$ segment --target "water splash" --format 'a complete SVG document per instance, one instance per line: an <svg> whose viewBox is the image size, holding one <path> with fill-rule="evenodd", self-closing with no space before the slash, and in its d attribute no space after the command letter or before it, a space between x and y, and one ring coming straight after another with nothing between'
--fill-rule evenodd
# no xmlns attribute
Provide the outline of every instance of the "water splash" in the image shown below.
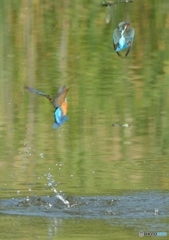
<svg viewBox="0 0 169 240"><path fill-rule="evenodd" d="M69 201L68 201L59 193L58 192L56 188L57 184L54 179L51 173L48 173L46 176L48 182L47 184L50 188L51 186L51 191L55 193L57 198L63 202L69 209L70 205Z"/></svg>

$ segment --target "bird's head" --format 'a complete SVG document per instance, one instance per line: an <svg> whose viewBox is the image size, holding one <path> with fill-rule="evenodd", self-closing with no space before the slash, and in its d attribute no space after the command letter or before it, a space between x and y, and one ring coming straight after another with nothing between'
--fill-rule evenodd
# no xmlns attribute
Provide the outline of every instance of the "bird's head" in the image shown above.
<svg viewBox="0 0 169 240"><path fill-rule="evenodd" d="M120 22L118 25L118 27L119 31L123 31L124 32L130 24L129 22L123 21L125 22Z"/></svg>

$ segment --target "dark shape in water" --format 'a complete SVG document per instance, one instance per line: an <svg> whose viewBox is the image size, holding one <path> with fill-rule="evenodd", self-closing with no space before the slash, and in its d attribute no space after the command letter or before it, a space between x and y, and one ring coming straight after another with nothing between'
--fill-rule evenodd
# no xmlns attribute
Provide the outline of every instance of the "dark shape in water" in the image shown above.
<svg viewBox="0 0 169 240"><path fill-rule="evenodd" d="M119 56L121 56L121 54L119 52L122 50L127 49L127 51L125 55L126 57L129 53L133 42L135 32L134 29L135 28L129 27L130 23L124 21L119 23L117 28L114 30L113 35L113 41L114 49Z"/></svg>
<svg viewBox="0 0 169 240"><path fill-rule="evenodd" d="M69 88L67 88L64 86L59 88L58 92L55 98L53 99L48 95L42 92L35 90L35 89L28 86L25 86L25 89L29 91L45 97L52 103L55 109L54 113L54 117L55 121L53 125L53 128L57 128L62 125L62 124L68 120L68 117L66 116L68 108L68 106L66 98L67 93L69 90Z"/></svg>
<svg viewBox="0 0 169 240"><path fill-rule="evenodd" d="M132 0L123 0L119 1L106 1L102 2L102 6L103 6L107 7L106 16L106 23L109 23L111 19L112 13L112 5L119 3L130 3L134 1Z"/></svg>
<svg viewBox="0 0 169 240"><path fill-rule="evenodd" d="M131 125L127 123L123 124L112 124L113 127L117 127L115 126L122 127L130 127Z"/></svg>

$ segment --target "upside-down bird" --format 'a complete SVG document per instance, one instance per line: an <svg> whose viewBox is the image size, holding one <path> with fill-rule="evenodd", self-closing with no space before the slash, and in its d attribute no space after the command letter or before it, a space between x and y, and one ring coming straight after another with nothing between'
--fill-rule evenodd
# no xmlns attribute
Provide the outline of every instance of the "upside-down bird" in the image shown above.
<svg viewBox="0 0 169 240"><path fill-rule="evenodd" d="M130 27L129 28L130 24L129 22L121 22L117 25L119 26L114 30L113 35L113 41L114 49L119 56L121 56L121 54L119 52L124 49L127 49L127 51L125 55L126 57L129 53L133 42L135 31L134 33L134 28Z"/></svg>
<svg viewBox="0 0 169 240"><path fill-rule="evenodd" d="M28 86L25 86L25 89L29 91L45 97L52 103L55 109L54 112L54 119L55 121L53 125L53 128L57 128L61 126L62 124L68 120L68 116L66 116L68 109L68 105L66 97L67 93L69 90L69 88L67 88L64 86L60 87L57 94L55 98L53 99L48 95L33 88Z"/></svg>

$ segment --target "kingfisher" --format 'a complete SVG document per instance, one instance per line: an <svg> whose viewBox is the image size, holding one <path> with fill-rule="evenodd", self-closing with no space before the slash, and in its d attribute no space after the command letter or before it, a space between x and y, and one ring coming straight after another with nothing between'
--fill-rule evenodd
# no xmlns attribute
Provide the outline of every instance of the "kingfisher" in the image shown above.
<svg viewBox="0 0 169 240"><path fill-rule="evenodd" d="M45 97L52 103L55 109L54 112L54 117L55 123L54 121L53 128L55 129L59 127L68 120L68 116L66 116L68 109L68 105L67 101L66 96L69 90L70 89L64 86L60 87L57 94L55 98L53 99L48 95L33 88L28 86L25 86L25 89L29 91Z"/></svg>
<svg viewBox="0 0 169 240"><path fill-rule="evenodd" d="M127 51L125 55L126 57L129 53L133 42L135 32L134 29L135 28L129 27L131 23L124 21L119 23L117 28L114 30L113 35L113 41L114 49L119 56L121 56L121 54L119 52L122 50L127 49Z"/></svg>

